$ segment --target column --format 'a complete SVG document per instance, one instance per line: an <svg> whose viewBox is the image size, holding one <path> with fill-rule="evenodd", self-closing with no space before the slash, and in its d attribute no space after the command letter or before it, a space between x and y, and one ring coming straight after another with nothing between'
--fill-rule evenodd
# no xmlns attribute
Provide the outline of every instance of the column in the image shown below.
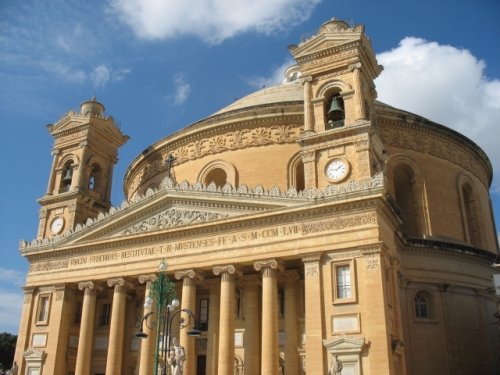
<svg viewBox="0 0 500 375"><path fill-rule="evenodd" d="M203 281L203 274L193 269L188 269L186 270L180 270L175 272L175 276L177 280L183 279L181 309L188 309L196 315L196 281ZM184 368L183 375L195 375L196 371L195 367L196 361L195 354L195 338L187 336L187 331L193 327L189 326L179 332L179 344L184 347L185 351L186 360L184 364ZM184 317L187 314L183 314Z"/></svg>
<svg viewBox="0 0 500 375"><path fill-rule="evenodd" d="M233 264L228 264L213 267L213 273L216 275L221 275L220 317L219 343L218 364L218 375L234 375L234 369L235 347L234 343L235 325L235 277L242 275L240 268Z"/></svg>
<svg viewBox="0 0 500 375"><path fill-rule="evenodd" d="M67 373L67 360L66 362L70 327L74 317L71 313L72 311L72 305L68 300L66 294L71 292L67 288L65 283L54 284L54 290L55 298L52 299L51 306L51 319L54 319L58 321L58 325L51 327L48 339L47 347L51 347L56 348L55 354L52 358L48 357L45 363L44 369L44 373L64 374Z"/></svg>
<svg viewBox="0 0 500 375"><path fill-rule="evenodd" d="M26 372L26 368L24 359L23 354L28 347L31 335L30 328L32 325L32 320L33 316L32 313L34 304L33 297L36 286L24 286L20 288L22 288L24 295L24 302L22 311L21 315L19 332L16 344L16 349L14 359L16 361L19 368L18 374L23 374ZM36 315L36 309L35 312Z"/></svg>
<svg viewBox="0 0 500 375"><path fill-rule="evenodd" d="M121 278L108 279L107 283L109 287L114 287L113 300L112 305L110 331L106 367L106 374L111 375L120 375L121 373L123 347L125 324L126 298L127 288L125 280Z"/></svg>
<svg viewBox="0 0 500 375"><path fill-rule="evenodd" d="M153 373L154 367L154 360L156 337L156 330L152 329L147 332L149 338L141 340L141 346L139 368L139 375L149 375ZM150 291L151 283L157 280L156 274L140 275L138 279L142 285L146 281L145 296L145 300L149 295ZM143 316L151 311L153 309L146 309L145 307ZM148 329L144 325L143 328Z"/></svg>
<svg viewBox="0 0 500 375"><path fill-rule="evenodd" d="M258 271L262 271L262 334L261 375L277 375L279 370L278 323L277 292L277 272L285 269L277 259L268 259L254 262L254 268Z"/></svg>
<svg viewBox="0 0 500 375"><path fill-rule="evenodd" d="M305 345L306 374L322 374L326 373L325 351L323 344L324 337L323 332L324 321L323 312L321 278L320 262L321 256L321 252L317 252L302 255L302 260L304 264L305 272L305 328L306 332Z"/></svg>
<svg viewBox="0 0 500 375"><path fill-rule="evenodd" d="M55 170L57 165L57 162L59 151L58 149L54 149L50 152L53 156L53 161L49 179L46 195L53 195L54 186L54 182L56 174Z"/></svg>
<svg viewBox="0 0 500 375"><path fill-rule="evenodd" d="M86 175L86 164L87 160L86 157L87 145L87 141L82 141L79 145L82 149L80 160L78 167L76 177L73 173L73 179L76 179L76 181L72 181L71 186L71 190L77 190L83 188L87 188L89 183L83 179ZM75 162L76 164L76 159Z"/></svg>
<svg viewBox="0 0 500 375"><path fill-rule="evenodd" d="M311 75L306 77L302 77L300 80L304 87L304 132L306 133L310 132L314 132L313 106L312 101L312 79Z"/></svg>
<svg viewBox="0 0 500 375"><path fill-rule="evenodd" d="M360 72L361 67L361 63L358 62L353 64L349 65L349 69L352 69L354 74L355 102L355 121L362 120L366 120L366 114L363 94L363 90Z"/></svg>
<svg viewBox="0 0 500 375"><path fill-rule="evenodd" d="M94 329L94 324L96 301L96 286L91 280L86 282L81 282L77 285L80 290L84 290L84 296L82 310L82 315L80 327L80 331L78 349L76 363L75 375L89 375L90 373L91 354Z"/></svg>
<svg viewBox="0 0 500 375"><path fill-rule="evenodd" d="M260 324L259 320L260 314L259 299L260 295L261 277L258 275L245 275L239 279L239 285L243 287L245 292L243 311L244 317L245 337L244 356L245 360L244 367L244 372L248 374L259 374L261 365L260 362Z"/></svg>
<svg viewBox="0 0 500 375"><path fill-rule="evenodd" d="M210 293L209 298L209 314L207 338L207 352L206 375L218 375L218 348L219 342L218 338L219 334L220 320L220 301L221 283L220 279L209 279L204 281L203 286L205 289L209 289Z"/></svg>
<svg viewBox="0 0 500 375"><path fill-rule="evenodd" d="M297 349L300 345L299 336L298 313L297 288L297 281L300 277L297 270L291 270L280 273L278 276L278 281L285 284L284 303L285 336L284 359L285 357L285 371L287 375L299 375L299 355Z"/></svg>

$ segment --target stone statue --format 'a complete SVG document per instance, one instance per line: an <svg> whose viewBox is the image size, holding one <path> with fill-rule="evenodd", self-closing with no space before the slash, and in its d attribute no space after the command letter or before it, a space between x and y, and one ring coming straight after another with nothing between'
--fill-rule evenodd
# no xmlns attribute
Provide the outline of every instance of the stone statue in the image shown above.
<svg viewBox="0 0 500 375"><path fill-rule="evenodd" d="M183 364L185 360L185 352L184 347L180 346L178 342L177 338L173 338L169 353L169 357L170 371L171 369L170 375L183 375Z"/></svg>
<svg viewBox="0 0 500 375"><path fill-rule="evenodd" d="M338 355L335 355L334 360L332 360L330 367L330 368L328 371L328 375L341 375L341 372L343 368L342 362L338 359Z"/></svg>
<svg viewBox="0 0 500 375"><path fill-rule="evenodd" d="M10 370L10 373L13 375L17 375L18 373L18 369L17 362L14 361L14 362Z"/></svg>

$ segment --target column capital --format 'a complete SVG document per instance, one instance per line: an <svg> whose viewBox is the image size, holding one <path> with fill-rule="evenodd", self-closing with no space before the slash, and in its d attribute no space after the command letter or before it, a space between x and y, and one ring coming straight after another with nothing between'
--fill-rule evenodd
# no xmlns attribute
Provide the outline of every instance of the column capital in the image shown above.
<svg viewBox="0 0 500 375"><path fill-rule="evenodd" d="M220 290L221 283L221 279L219 278L214 278L212 279L208 279L204 280L203 284L203 288L206 289L212 290L212 289L216 290Z"/></svg>
<svg viewBox="0 0 500 375"><path fill-rule="evenodd" d="M24 294L33 294L36 288L35 286L22 286L21 289L22 289Z"/></svg>
<svg viewBox="0 0 500 375"><path fill-rule="evenodd" d="M221 273L225 273L239 277L243 274L240 266L233 264L226 264L222 265L218 265L213 267L213 273L216 275L220 275Z"/></svg>
<svg viewBox="0 0 500 375"><path fill-rule="evenodd" d="M145 275L140 275L138 278L139 283L143 284L146 282L155 282L157 279L158 278L156 274L143 274Z"/></svg>
<svg viewBox="0 0 500 375"><path fill-rule="evenodd" d="M310 76L302 76L299 80L302 85L303 85L308 82L312 82L312 76L308 75Z"/></svg>
<svg viewBox="0 0 500 375"><path fill-rule="evenodd" d="M348 70L350 71L354 71L356 69L361 69L361 62L358 61L358 62L353 63L348 65Z"/></svg>
<svg viewBox="0 0 500 375"><path fill-rule="evenodd" d="M311 253L301 254L303 264L304 263L313 263L318 262L320 261L322 256L322 252L313 252Z"/></svg>
<svg viewBox="0 0 500 375"><path fill-rule="evenodd" d="M86 290L91 290L95 289L99 291L100 291L104 290L103 286L100 283L92 281L84 281L78 283L78 288L81 290L88 289Z"/></svg>
<svg viewBox="0 0 500 375"><path fill-rule="evenodd" d="M239 285L244 287L247 286L254 286L254 285L258 286L262 284L260 275L245 275L241 277L240 277L238 281L238 283Z"/></svg>
<svg viewBox="0 0 500 375"><path fill-rule="evenodd" d="M287 283L291 282L295 282L300 279L300 275L298 271L299 270L292 269L294 270L287 270L279 273L278 276L278 281L281 282Z"/></svg>
<svg viewBox="0 0 500 375"><path fill-rule="evenodd" d="M260 260L254 262L254 269L258 271L268 268L273 270L282 271L284 270L284 266L282 261L275 258L270 259Z"/></svg>
<svg viewBox="0 0 500 375"><path fill-rule="evenodd" d="M192 279L196 281L200 281L200 282L204 280L204 275L202 271L197 270L193 268L189 269L179 270L175 272L175 278L178 280L187 278Z"/></svg>
<svg viewBox="0 0 500 375"><path fill-rule="evenodd" d="M110 287L125 287L131 289L134 287L133 283L123 278L119 277L120 278L112 278L107 280L107 285Z"/></svg>

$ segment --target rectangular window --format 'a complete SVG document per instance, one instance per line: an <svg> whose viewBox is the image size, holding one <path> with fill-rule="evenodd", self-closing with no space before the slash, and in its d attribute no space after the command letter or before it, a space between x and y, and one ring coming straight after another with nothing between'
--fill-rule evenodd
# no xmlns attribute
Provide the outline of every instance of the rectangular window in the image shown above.
<svg viewBox="0 0 500 375"><path fill-rule="evenodd" d="M111 304L107 303L102 305L101 314L99 322L99 326L109 326L110 320Z"/></svg>
<svg viewBox="0 0 500 375"><path fill-rule="evenodd" d="M348 260L332 263L332 304L338 304L353 303L357 302L356 289L355 259L350 259Z"/></svg>
<svg viewBox="0 0 500 375"><path fill-rule="evenodd" d="M82 301L76 301L75 308L74 320L74 324L79 324L81 323L82 311Z"/></svg>
<svg viewBox="0 0 500 375"><path fill-rule="evenodd" d="M350 266L342 266L337 268L337 298L351 298L351 285Z"/></svg>
<svg viewBox="0 0 500 375"><path fill-rule="evenodd" d="M204 298L206 299L200 299L199 302L199 329L202 331L207 331L208 329L208 317L209 299Z"/></svg>
<svg viewBox="0 0 500 375"><path fill-rule="evenodd" d="M37 315L37 323L45 324L48 323L49 312L50 300L50 295L43 295L39 296L39 301Z"/></svg>

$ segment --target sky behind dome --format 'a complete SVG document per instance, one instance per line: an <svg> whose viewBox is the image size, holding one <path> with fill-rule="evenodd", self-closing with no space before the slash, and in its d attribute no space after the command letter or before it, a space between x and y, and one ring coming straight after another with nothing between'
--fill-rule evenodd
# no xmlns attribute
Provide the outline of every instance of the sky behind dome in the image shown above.
<svg viewBox="0 0 500 375"><path fill-rule="evenodd" d="M308 0L236 0L174 1L148 0L45 0L5 0L0 3L0 107L1 123L0 150L3 162L0 219L1 258L0 265L0 330L17 334L23 297L19 286L24 285L28 264L18 251L20 239L31 240L36 237L39 205L36 200L45 194L52 161L50 153L53 140L44 125L57 122L62 114L94 96L106 107L106 113L121 122L121 131L132 138L120 151L118 164L115 169L112 203L118 206L124 198L122 184L123 174L132 160L152 143L191 123L201 119L261 88L275 85L282 81L284 69L294 63L286 47L300 42L302 35L316 32L322 24L333 17L365 25L378 59L384 70L376 82L379 100L393 106L413 112L461 132L482 147L491 160L495 173L492 189L492 199L498 222L500 213L500 148L496 145L500 132L500 2L494 0L388 1Z"/></svg>

